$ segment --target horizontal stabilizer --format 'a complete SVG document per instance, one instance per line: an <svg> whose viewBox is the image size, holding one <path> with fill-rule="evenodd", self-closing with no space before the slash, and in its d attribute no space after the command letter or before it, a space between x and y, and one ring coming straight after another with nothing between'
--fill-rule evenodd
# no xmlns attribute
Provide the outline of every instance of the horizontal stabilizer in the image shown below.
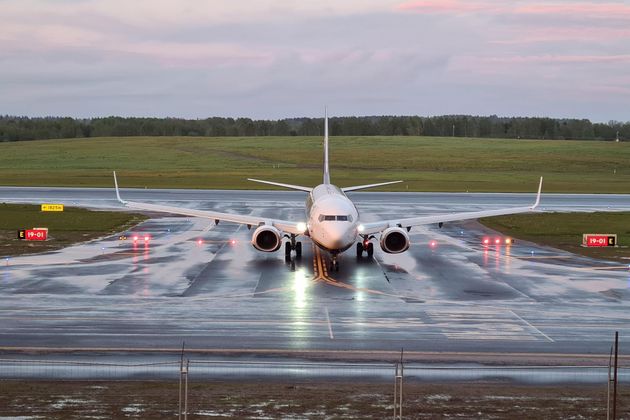
<svg viewBox="0 0 630 420"><path fill-rule="evenodd" d="M267 184L286 188L296 190L308 192L312 192L312 188L308 187L301 186L289 184L275 182L248 178L249 182L250 181Z"/></svg>
<svg viewBox="0 0 630 420"><path fill-rule="evenodd" d="M381 183L371 184L341 188L343 192L355 191L358 190L372 188L387 185L399 183L404 182L401 180L397 181L393 181Z"/></svg>

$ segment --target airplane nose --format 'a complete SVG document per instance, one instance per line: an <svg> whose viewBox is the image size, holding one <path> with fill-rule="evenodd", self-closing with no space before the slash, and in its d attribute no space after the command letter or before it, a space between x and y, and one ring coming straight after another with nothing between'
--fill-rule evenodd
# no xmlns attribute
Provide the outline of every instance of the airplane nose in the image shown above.
<svg viewBox="0 0 630 420"><path fill-rule="evenodd" d="M344 242L347 240L345 239L347 231L340 226L336 226L327 228L326 235L332 248L340 248L346 245Z"/></svg>

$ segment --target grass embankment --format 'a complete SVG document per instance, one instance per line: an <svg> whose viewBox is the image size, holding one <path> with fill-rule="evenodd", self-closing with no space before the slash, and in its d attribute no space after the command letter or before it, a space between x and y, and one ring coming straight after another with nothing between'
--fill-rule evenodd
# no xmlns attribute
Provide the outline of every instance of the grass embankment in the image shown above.
<svg viewBox="0 0 630 420"><path fill-rule="evenodd" d="M64 212L40 212L40 206L15 204L0 204L0 256L5 256L44 252L62 248L79 242L83 242L127 229L146 219L143 215L121 212L91 211L78 208L66 207ZM47 227L49 240L45 241L26 241L17 239L17 229L30 229L34 227Z"/></svg>
<svg viewBox="0 0 630 420"><path fill-rule="evenodd" d="M512 215L481 219L479 221L486 226L512 237L545 245L594 258L616 260L627 263L630 256L630 212L596 212L594 213L547 213ZM593 248L586 248L581 246L583 233L602 233L617 234L619 247Z"/></svg>
<svg viewBox="0 0 630 420"><path fill-rule="evenodd" d="M390 383L334 382L291 383L273 382L201 382L191 379L188 395L189 419L200 419L212 417L245 419L250 418L381 419L391 417L393 406L393 388ZM442 384L416 383L405 381L403 410L406 418L489 418L512 419L541 418L549 419L576 418L606 418L606 385L516 385L491 381L462 383L452 382ZM0 416L23 416L25 412L38 418L55 419L82 418L123 418L168 419L177 416L178 398L178 383L174 381L66 381L0 381ZM630 392L626 386L620 386L618 398L618 411L624 419L630 409Z"/></svg>
<svg viewBox="0 0 630 420"><path fill-rule="evenodd" d="M0 144L0 184L20 186L82 186L112 187L111 171L117 169L121 186L129 187L268 189L272 187L246 181L247 177L265 178L304 185L315 185L321 181L322 141L320 137L262 137L232 138L178 137L127 137L28 141ZM412 137L335 137L331 138L331 167L333 182L342 186L401 179L406 183L385 187L389 190L406 191L535 192L539 176L545 176L544 192L601 193L630 193L630 143L583 141L551 141Z"/></svg>

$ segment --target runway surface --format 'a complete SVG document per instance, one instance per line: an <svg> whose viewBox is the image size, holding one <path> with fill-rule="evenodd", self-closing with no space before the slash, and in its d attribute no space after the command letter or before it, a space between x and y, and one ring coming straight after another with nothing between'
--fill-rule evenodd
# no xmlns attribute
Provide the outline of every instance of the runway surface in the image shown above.
<svg viewBox="0 0 630 420"><path fill-rule="evenodd" d="M626 266L593 260L527 243L483 246L481 238L497 236L475 222L457 223L411 230L411 250L399 255L384 254L375 243L375 259L357 259L351 250L342 255L340 272L327 272L328 256L303 238L304 256L293 266L284 262L284 253L259 253L250 244L251 232L243 226L182 217L153 218L132 231L141 235L138 242L118 240L117 236L43 255L18 257L3 261L0 267L0 347L7 351L18 348L175 349L185 340L188 348L269 352L344 351L467 352L581 354L608 354L615 329L620 331L622 345L630 344L630 272ZM299 220L304 218L303 193L287 192L174 190L121 190L125 199ZM352 195L364 220L524 205L533 202L534 194L358 193ZM99 208L120 208L110 189L0 188L0 202L58 203ZM573 195L543 194L542 209L559 211L630 210L630 195Z"/></svg>

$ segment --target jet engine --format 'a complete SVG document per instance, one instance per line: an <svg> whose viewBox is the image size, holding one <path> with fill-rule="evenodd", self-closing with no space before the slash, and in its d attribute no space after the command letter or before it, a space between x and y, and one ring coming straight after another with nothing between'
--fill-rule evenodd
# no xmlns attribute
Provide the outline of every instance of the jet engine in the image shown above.
<svg viewBox="0 0 630 420"><path fill-rule="evenodd" d="M272 226L262 225L255 230L253 234L251 243L257 250L265 252L272 252L277 251L281 247L282 241L282 235L280 231L276 228Z"/></svg>
<svg viewBox="0 0 630 420"><path fill-rule="evenodd" d="M399 227L392 227L385 230L381 233L380 241L380 245L383 251L387 253L394 254L401 253L405 251L409 248L410 244L409 237L406 231Z"/></svg>

